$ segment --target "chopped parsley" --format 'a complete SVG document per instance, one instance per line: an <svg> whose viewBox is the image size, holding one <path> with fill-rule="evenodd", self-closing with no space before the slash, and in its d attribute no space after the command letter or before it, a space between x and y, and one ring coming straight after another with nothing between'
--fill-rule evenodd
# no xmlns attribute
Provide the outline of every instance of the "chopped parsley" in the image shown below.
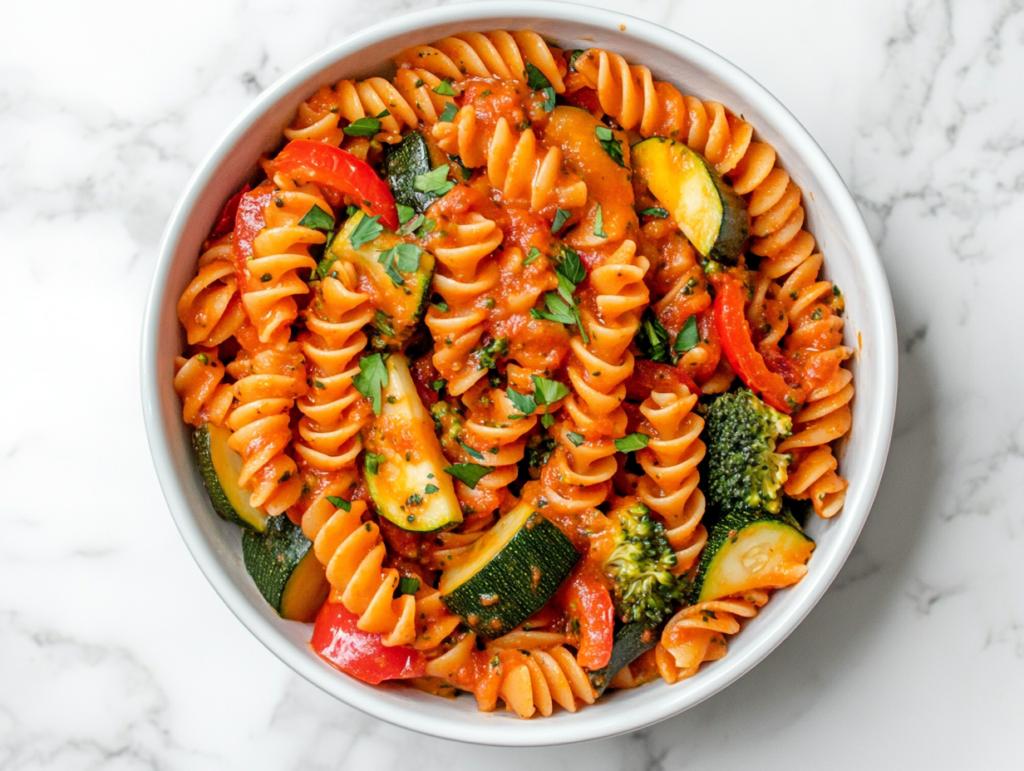
<svg viewBox="0 0 1024 771"><path fill-rule="evenodd" d="M358 119L343 129L344 133L349 136L372 138L381 131L381 121L375 118L368 118L364 117Z"/></svg>
<svg viewBox="0 0 1024 771"><path fill-rule="evenodd" d="M349 512L351 511L351 503L339 497L331 496L327 496L327 500L338 509Z"/></svg>
<svg viewBox="0 0 1024 771"><path fill-rule="evenodd" d="M382 354L378 353L363 357L359 361L360 373L353 378L352 384L362 395L371 400L374 413L379 415L381 411L381 390L389 384L389 378Z"/></svg>
<svg viewBox="0 0 1024 771"><path fill-rule="evenodd" d="M574 446L579 447L585 441L585 437L579 433L571 432L567 432L567 436Z"/></svg>
<svg viewBox="0 0 1024 771"><path fill-rule="evenodd" d="M692 350L700 341L695 315L691 315L687 319L679 333L673 346L673 352L682 353Z"/></svg>
<svg viewBox="0 0 1024 771"><path fill-rule="evenodd" d="M418 591L420 584L420 579L413 577L409 577L401 576L397 586L397 596L406 595L413 595Z"/></svg>
<svg viewBox="0 0 1024 771"><path fill-rule="evenodd" d="M413 188L417 191L435 195L440 198L455 187L455 183L447 180L450 169L449 165L443 165L429 172L415 176Z"/></svg>
<svg viewBox="0 0 1024 771"><path fill-rule="evenodd" d="M598 203L595 219L593 232L596 237L603 238L607 238L608 236L604 229L602 205Z"/></svg>
<svg viewBox="0 0 1024 771"><path fill-rule="evenodd" d="M452 82L450 78L446 78L431 90L435 93L444 96L455 96L458 94L452 86Z"/></svg>
<svg viewBox="0 0 1024 771"><path fill-rule="evenodd" d="M614 442L616 449L625 453L633 452L647 446L650 440L649 436L642 433L636 432L620 439L616 439Z"/></svg>
<svg viewBox="0 0 1024 771"><path fill-rule="evenodd" d="M555 233L560 230L568 219L571 213L569 210L557 209L556 214L551 227L551 232Z"/></svg>
<svg viewBox="0 0 1024 771"><path fill-rule="evenodd" d="M595 130L597 136L602 147L615 163L622 167L625 167L623 152L621 142L615 138L613 131L609 128L605 126L598 126Z"/></svg>
<svg viewBox="0 0 1024 771"><path fill-rule="evenodd" d="M533 262L541 256L542 256L542 252L536 247L531 247L531 248L526 258L520 263L524 266L526 266Z"/></svg>
<svg viewBox="0 0 1024 771"><path fill-rule="evenodd" d="M471 463L460 463L444 468L445 472L467 485L470 489L474 489L479 481L485 476L492 472L493 468L478 465Z"/></svg>
<svg viewBox="0 0 1024 771"><path fill-rule="evenodd" d="M449 123L453 121L459 110L453 102L447 102L439 120L441 122L445 122Z"/></svg>
<svg viewBox="0 0 1024 771"><path fill-rule="evenodd" d="M376 215L372 217L368 217L364 215L357 223L349 237L350 243L353 249L358 250L365 244L377 238L383 231L383 226L379 223L380 215Z"/></svg>
<svg viewBox="0 0 1024 771"><path fill-rule="evenodd" d="M299 226L317 230L330 231L334 226L334 219L333 214L326 212L319 205L314 205L299 222Z"/></svg>

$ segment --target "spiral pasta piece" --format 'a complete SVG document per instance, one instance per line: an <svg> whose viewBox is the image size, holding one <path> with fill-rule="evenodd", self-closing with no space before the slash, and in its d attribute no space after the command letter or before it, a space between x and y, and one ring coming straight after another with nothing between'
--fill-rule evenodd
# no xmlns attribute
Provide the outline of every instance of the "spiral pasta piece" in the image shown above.
<svg viewBox="0 0 1024 771"><path fill-rule="evenodd" d="M524 82L528 79L527 63L532 64L546 77L558 94L566 90L556 51L552 50L537 33L525 30L512 32L498 30L486 33L470 32L447 37L428 45L413 46L401 52L394 60L399 69L413 69L424 70L442 79L449 79L456 83L467 77L493 77Z"/></svg>
<svg viewBox="0 0 1024 771"><path fill-rule="evenodd" d="M603 265L593 269L587 278L587 286L595 296L594 309L584 308L581 315L590 341L585 343L580 335L573 337L567 371L574 390L563 403L569 420L558 424L554 433L558 446L542 472L545 499L563 511L578 511L601 504L608 493L608 482L617 471L615 439L625 435L627 418L621 406L626 396L625 381L634 369L633 355L627 350L640 324L641 314L649 299L649 292L643 280L649 266L645 257L635 255L635 243L627 239ZM582 435L585 441L577 445L569 433Z"/></svg>
<svg viewBox="0 0 1024 771"><path fill-rule="evenodd" d="M479 481L473 489L459 481L456 485L456 494L464 509L474 513L495 511L508 495L508 486L517 478L519 461L524 457L527 436L537 423L536 415L512 421L509 416L517 414L517 410L503 389L491 389L479 397L465 399L468 411L462 430L461 442L476 453L457 458L458 462L471 462L493 469Z"/></svg>
<svg viewBox="0 0 1024 771"><path fill-rule="evenodd" d="M295 450L313 469L333 473L353 465L362 447L361 431L373 415L368 402L353 386L353 378L359 374L358 358L366 346L368 337L360 330L373 319L374 309L367 294L358 291L356 268L349 261L337 260L318 288L316 297L304 313L307 330L299 339L306 358L310 387L297 404L304 417L299 422Z"/></svg>
<svg viewBox="0 0 1024 771"><path fill-rule="evenodd" d="M576 712L580 704L592 704L596 698L587 674L567 648L559 645L545 650L500 650L497 655L501 663L502 674L498 693L508 709L515 712L520 718L529 718L538 713L545 717L551 715L556 704L570 712Z"/></svg>
<svg viewBox="0 0 1024 771"><path fill-rule="evenodd" d="M486 305L487 294L498 284L499 272L496 264L487 258L502 242L503 234L497 224L478 213L472 212L438 221L438 235L432 237L431 248L441 266L434 276L434 290L441 295L448 307L445 312L433 304L427 311L425 321L435 341L434 366L446 380L449 393L456 395L464 393L486 373L471 356L483 336L490 313Z"/></svg>
<svg viewBox="0 0 1024 771"><path fill-rule="evenodd" d="M213 348L196 354L189 358L178 356L175 360L176 373L172 384L183 403L183 418L185 422L197 426L208 421L219 426L223 424L232 406L234 397L234 387L230 384L222 383L225 373L225 367L217 357L217 349Z"/></svg>
<svg viewBox="0 0 1024 771"><path fill-rule="evenodd" d="M656 658L658 669L663 678L670 684L690 677L697 673L701 663L722 658L727 654L727 635L735 634L740 628L740 619L748 619L756 616L758 610L768 599L768 593L762 590L754 590L741 597L720 599L683 608L670 619L656 648Z"/></svg>
<svg viewBox="0 0 1024 771"><path fill-rule="evenodd" d="M380 120L380 130L375 139L390 143L401 142L401 132L407 128L417 128L421 117L432 116L435 121L434 105L439 103L430 97L432 92L423 84L426 94L421 96L418 88L412 91L416 95L410 103L399 84L380 77L374 77L359 81L344 79L331 86L322 86L315 95L301 104L295 119L283 133L288 140L304 139L324 142L339 147L345 138L344 127L365 117ZM438 97L441 103L440 112L444 109L444 97ZM441 81L433 77L436 86Z"/></svg>
<svg viewBox="0 0 1024 771"><path fill-rule="evenodd" d="M237 404L225 423L233 431L227 445L242 457L243 463L238 482L239 487L251 490L251 506L264 508L272 516L278 515L294 504L301 495L302 485L295 462L289 453L292 437L290 413L296 399L306 392L304 360L300 345L296 342L268 345L259 343L254 328L247 326L241 329L237 338L244 348L227 369L236 379L234 394Z"/></svg>
<svg viewBox="0 0 1024 771"><path fill-rule="evenodd" d="M760 343L761 349L781 341L788 358L809 375L811 388L806 403L793 417L794 434L779 445L779 452L793 452L790 474L784 489L788 496L798 499L810 499L818 516L829 518L842 509L848 483L836 473L838 464L829 445L847 434L852 424L852 415L849 404L854 395L851 372L842 365L853 353L842 343L843 321L836 308L842 304L831 281L817 279L823 258L819 252L799 260L795 257L765 261L751 306L752 314L759 308L765 327L772 329Z"/></svg>
<svg viewBox="0 0 1024 771"><path fill-rule="evenodd" d="M275 177L276 189L264 209L265 225L252 242L252 256L244 263L248 279L242 287L242 300L247 316L258 331L260 342L267 343L285 333L298 316L298 308L294 296L308 293L308 285L297 275L300 269L316 269L316 261L309 255L309 245L325 243L324 233L298 224L315 205L329 213L333 211L313 184L298 184L282 175Z"/></svg>
<svg viewBox="0 0 1024 771"><path fill-rule="evenodd" d="M510 203L527 203L533 212L553 215L556 209L570 209L583 206L587 199L587 186L577 174L566 171L562 152L559 147L545 148L541 146L532 129L528 129L517 137L505 118L500 118L486 153L487 172L491 184L502 193L503 200Z"/></svg>
<svg viewBox="0 0 1024 771"><path fill-rule="evenodd" d="M186 332L186 338L189 345L218 346L233 335L246 319L238 292L232 248L233 234L229 233L213 241L200 256L197 273L179 299L177 307L178 318Z"/></svg>
<svg viewBox="0 0 1024 771"><path fill-rule="evenodd" d="M400 576L395 568L383 567L386 550L378 525L372 521L362 521L367 506L362 500L351 501L349 512L339 508L326 522L318 522L304 516L303 531L313 541L316 557L325 565L327 578L332 587L332 601L342 602L349 611L360 616L356 626L364 631L381 634L384 646L410 645L424 651L436 647L459 625L459 618L448 611L441 602L439 593L423 584L415 596L406 594L394 597Z"/></svg>
<svg viewBox="0 0 1024 771"><path fill-rule="evenodd" d="M638 459L645 472L638 485L637 494L642 501L665 521L667 538L676 553L677 565L672 572L683 573L692 566L706 543L707 533L701 522L705 507L704 493L698 488L699 477L698 466L705 455L705 445L699 438L704 426L704 420L692 411L698 399L685 385L678 385L673 392L652 392L639 408L648 423L639 430L649 429L650 440L647 447L638 453Z"/></svg>

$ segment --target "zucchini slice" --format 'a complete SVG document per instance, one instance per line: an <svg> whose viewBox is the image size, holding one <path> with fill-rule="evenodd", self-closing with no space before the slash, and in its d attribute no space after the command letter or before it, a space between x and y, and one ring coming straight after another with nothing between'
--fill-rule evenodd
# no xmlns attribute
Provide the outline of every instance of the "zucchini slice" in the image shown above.
<svg viewBox="0 0 1024 771"><path fill-rule="evenodd" d="M701 603L755 589L784 587L799 581L807 572L807 563L815 546L814 541L802 532L788 513L783 516L763 513L753 515L737 514L726 516L713 527L701 556L691 591L692 603Z"/></svg>
<svg viewBox="0 0 1024 771"><path fill-rule="evenodd" d="M372 241L361 243L359 249L353 248L351 237L365 217L361 211L350 217L331 245L330 253L334 258L354 263L360 277L359 289L368 293L377 311L373 320L373 346L377 349L399 350L409 340L426 310L431 290L431 282L435 267L435 257L430 253L405 242L400 236L385 230ZM393 250L403 245L418 252L417 267L412 271L403 270L405 259Z"/></svg>
<svg viewBox="0 0 1024 771"><path fill-rule="evenodd" d="M250 505L250 493L239 487L237 482L243 466L242 457L228 447L231 430L205 423L193 430L192 443L195 458L213 507L221 517L256 532L266 531L268 516L265 512Z"/></svg>
<svg viewBox="0 0 1024 771"><path fill-rule="evenodd" d="M270 605L285 619L311 623L328 596L330 587L326 579L325 570L312 549L312 543L285 514L268 519L266 530L262 533L245 530L242 543L244 563L257 588Z"/></svg>
<svg viewBox="0 0 1024 771"><path fill-rule="evenodd" d="M655 647L661 637L658 631L645 622L632 622L621 626L615 633L611 658L608 664L604 668L589 673L590 682L599 697L617 673L647 651Z"/></svg>
<svg viewBox="0 0 1024 771"><path fill-rule="evenodd" d="M416 177L430 172L433 168L432 160L427 141L419 131L412 131L404 137L400 143L386 146L383 158L383 171L384 177L394 196L396 203L410 207L421 214L437 199L434 195L418 191L414 187Z"/></svg>
<svg viewBox="0 0 1024 771"><path fill-rule="evenodd" d="M731 264L742 254L749 230L747 204L704 158L681 142L654 136L632 147L632 163L639 180L644 183L663 206L671 212L677 224L693 245L703 256Z"/></svg>
<svg viewBox="0 0 1024 771"><path fill-rule="evenodd" d="M393 354L386 358L388 385L382 389L381 412L369 429L366 446L365 475L367 487L379 514L404 530L426 532L449 528L461 522L463 518L451 478L444 470L448 465L434 431L434 423L422 403L416 389L405 356Z"/></svg>
<svg viewBox="0 0 1024 771"><path fill-rule="evenodd" d="M468 552L442 574L439 587L443 600L450 610L461 617L471 629L486 637L496 637L512 630L540 609L558 589L580 559L580 555L562 531L538 512L527 502L521 502L502 517L494 527L477 541Z"/></svg>

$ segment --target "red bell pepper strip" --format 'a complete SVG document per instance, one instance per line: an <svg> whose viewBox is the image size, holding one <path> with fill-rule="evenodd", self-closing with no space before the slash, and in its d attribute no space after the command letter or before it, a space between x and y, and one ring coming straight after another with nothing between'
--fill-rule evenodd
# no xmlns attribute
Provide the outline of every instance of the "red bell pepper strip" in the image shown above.
<svg viewBox="0 0 1024 771"><path fill-rule="evenodd" d="M237 210L243 195L252 188L247 184L229 199L225 205L213 229L210 234L210 238L217 238L231 231L235 224Z"/></svg>
<svg viewBox="0 0 1024 771"><path fill-rule="evenodd" d="M325 602L317 616L310 645L318 655L337 668L365 682L376 685L385 680L403 679L425 676L426 660L422 653L408 646L383 646L381 634L362 631L357 626L358 616L346 609L342 603Z"/></svg>
<svg viewBox="0 0 1024 771"><path fill-rule="evenodd" d="M729 277L723 276L715 282L717 291L714 307L716 324L722 347L732 367L749 388L762 396L765 402L776 409L788 414L805 400L806 388L791 388L783 377L768 368L763 357L754 346L750 330L744 312L744 289L738 281Z"/></svg>
<svg viewBox="0 0 1024 771"><path fill-rule="evenodd" d="M571 617L579 621L579 640L577 660L581 667L591 670L597 670L607 665L611 657L614 639L614 607L611 595L600 579L590 573L578 573L569 585L566 597L566 606Z"/></svg>
<svg viewBox="0 0 1024 771"><path fill-rule="evenodd" d="M273 161L277 170L297 180L309 181L336 189L348 195L358 207L369 216L380 216L380 223L395 232L400 226L394 198L386 182L379 177L372 167L345 150L320 142L308 140L292 140Z"/></svg>
<svg viewBox="0 0 1024 771"><path fill-rule="evenodd" d="M253 241L266 224L264 212L273 194L272 187L267 183L253 190L244 192L241 196L235 213L233 251L236 278L243 290L250 291L258 288L259 283L250 276L248 269L248 261L253 253Z"/></svg>

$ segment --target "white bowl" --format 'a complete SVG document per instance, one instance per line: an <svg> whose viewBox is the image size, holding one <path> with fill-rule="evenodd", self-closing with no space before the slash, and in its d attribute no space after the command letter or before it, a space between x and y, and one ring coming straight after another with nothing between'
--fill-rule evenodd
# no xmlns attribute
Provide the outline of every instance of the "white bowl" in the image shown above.
<svg viewBox="0 0 1024 771"><path fill-rule="evenodd" d="M829 159L793 116L757 82L724 59L683 36L637 18L584 6L519 0L453 5L401 16L360 33L319 54L268 88L237 120L200 165L173 211L162 241L145 316L142 343L142 392L151 452L168 505L185 542L210 583L241 622L279 658L312 683L346 703L388 722L438 737L492 745L529 746L560 744L608 737L652 724L692 707L744 675L791 633L825 592L849 555L865 522L882 475L892 429L897 383L897 352L894 316L885 273L856 205ZM183 336L176 317L176 301L193 276L200 247L227 198L254 175L258 155L282 143L281 129L291 120L299 104L325 82L388 72L390 58L409 45L430 42L456 32L501 29L532 29L564 48L605 47L650 68L657 78L673 82L684 92L721 102L754 125L762 138L774 145L785 168L804 191L808 226L824 253L826 273L843 288L846 300L846 342L857 351L853 361L857 393L851 434L845 445L840 471L851 481L844 511L832 521L813 520L808 529L818 543L807 576L794 587L778 592L759 615L731 640L726 658L704 666L695 677L669 687L661 681L630 691L613 692L575 714L560 711L550 718L521 721L509 712L479 713L471 696L448 702L404 687L372 687L340 673L320 660L307 645L311 627L281 620L262 599L243 567L238 528L217 518L191 456L189 434L172 384L174 356L183 348Z"/></svg>

